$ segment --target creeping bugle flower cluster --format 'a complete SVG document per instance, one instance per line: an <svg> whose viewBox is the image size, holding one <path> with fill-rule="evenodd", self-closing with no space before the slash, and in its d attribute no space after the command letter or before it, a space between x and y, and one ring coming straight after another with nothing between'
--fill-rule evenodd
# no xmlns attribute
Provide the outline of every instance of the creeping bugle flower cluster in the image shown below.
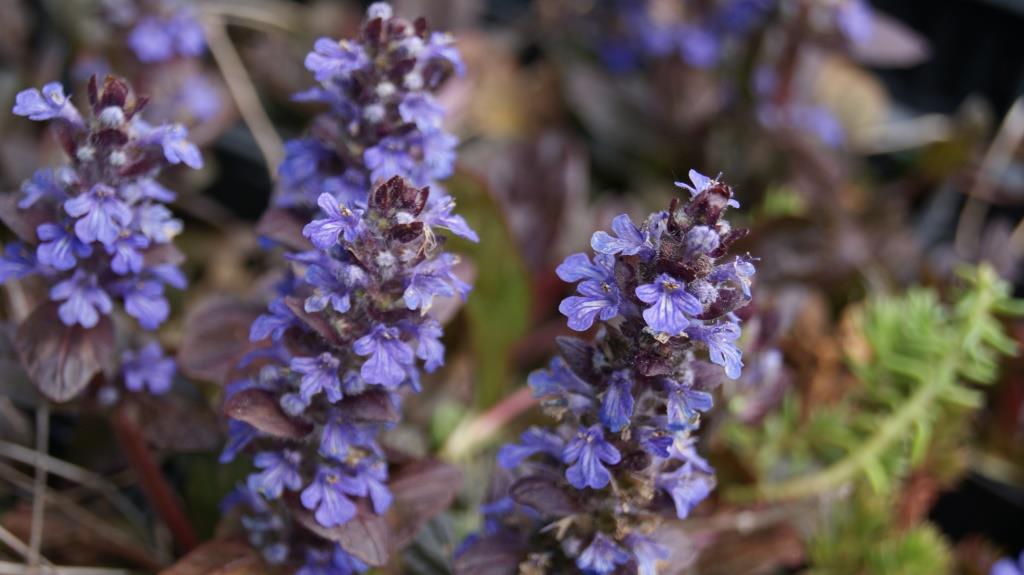
<svg viewBox="0 0 1024 575"><path fill-rule="evenodd" d="M457 561L458 572L471 573L476 560L495 547L519 550L520 573L564 573L575 568L585 573L655 573L656 564L669 556L669 550L658 541L658 527L665 515L684 519L715 487L714 469L695 450L700 414L712 408L711 390L721 381L720 372L737 379L743 365L737 344L741 323L733 312L749 303L754 266L750 257L725 258L731 244L746 234L721 218L728 206L738 206L728 185L691 171L692 184L676 184L693 194L689 202L674 201L669 210L654 213L638 227L624 214L612 221L613 235L599 230L592 238L593 258L582 253L569 256L556 272L566 282L578 282L576 294L562 301L560 308L573 330L585 331L599 324L595 339L559 338L561 355L552 360L549 368L532 373L528 382L548 413L559 421L551 428L532 427L522 434L521 443L506 445L498 453L498 464L515 475L507 496L487 506L484 532L469 542Z"/></svg>
<svg viewBox="0 0 1024 575"><path fill-rule="evenodd" d="M281 206L312 206L324 190L344 203L364 202L371 184L399 175L419 187L430 185L432 190L423 214L424 222L448 228L454 233L475 241L477 237L460 216L452 214L454 203L437 182L453 174L457 138L443 129L444 110L433 96L451 76L464 74L464 65L449 33L430 32L422 18L412 22L396 17L387 3L375 3L368 8L367 18L356 41L320 38L306 59L306 68L313 72L319 85L295 96L297 101L326 103L330 109L316 118L308 136L286 142L286 156L280 167L281 191L278 202Z"/></svg>
<svg viewBox="0 0 1024 575"><path fill-rule="evenodd" d="M63 325L92 329L114 311L114 300L121 300L125 312L147 330L155 329L168 318L170 308L164 292L166 286L183 289L187 281L178 267L180 255L170 243L183 227L165 204L176 196L155 180L162 169L179 163L197 169L203 165L198 148L187 140L187 130L177 123L153 126L142 120L140 113L148 101L133 94L126 82L109 76L100 87L93 76L88 86L89 114L85 117L75 108L59 83L49 83L41 89L29 89L18 93L13 113L37 121L49 121L70 161L57 169L41 169L23 184L15 217L32 223L20 242L8 244L0 261L0 279L42 276L50 287L49 299L58 305L58 315ZM174 367L154 342L138 352L125 352L126 381L131 389L164 392L170 385Z"/></svg>
<svg viewBox="0 0 1024 575"><path fill-rule="evenodd" d="M414 24L392 17L390 5L371 5L359 43L320 40L306 62L323 85L313 91L317 99L331 103L331 111L318 118L309 137L288 143L289 154L281 167L287 210L315 213L302 230L310 249L288 255L295 270L265 314L252 324L250 340L270 343L245 360L262 363L257 375L232 383L224 409L232 419L222 461L230 461L250 445L255 452L255 470L236 494L249 537L268 562L304 573L349 573L365 570L370 560L331 535L360 515L381 517L392 505L388 461L378 435L399 421L403 390L420 391L420 369L431 373L444 364L443 329L433 313L436 298L465 298L470 288L453 273L457 257L443 250L442 228L465 237L476 238L462 218L451 213L455 203L431 182L450 173L455 138L440 131L441 109L424 89L435 89L460 63L449 38L428 33L422 20ZM410 162L377 164L374 153L400 141L408 145ZM316 210L303 198L316 191ZM441 171L431 158L443 158L448 167Z"/></svg>

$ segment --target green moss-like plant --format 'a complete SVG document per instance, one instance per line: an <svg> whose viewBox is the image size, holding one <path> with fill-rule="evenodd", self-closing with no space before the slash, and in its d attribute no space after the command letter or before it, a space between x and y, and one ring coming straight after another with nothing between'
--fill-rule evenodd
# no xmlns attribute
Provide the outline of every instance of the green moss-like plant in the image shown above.
<svg viewBox="0 0 1024 575"><path fill-rule="evenodd" d="M920 462L932 445L934 433L958 429L985 398L978 388L996 380L1000 356L1017 353L1016 343L1005 332L997 314L1024 314L1024 302L1011 299L1009 288L990 267L984 266L961 273L964 284L952 306L944 306L933 289L915 289L900 297L882 296L868 300L860 319L861 331L870 351L866 358L851 361L851 368L861 383L834 406L818 407L806 422L798 421L796 401L790 400L787 408L767 420L762 430L734 429L730 437L741 451L747 451L760 435L773 458L753 458L760 474L756 484L731 490L733 499L767 501L803 498L829 493L865 478L876 493L887 493L908 468Z"/></svg>

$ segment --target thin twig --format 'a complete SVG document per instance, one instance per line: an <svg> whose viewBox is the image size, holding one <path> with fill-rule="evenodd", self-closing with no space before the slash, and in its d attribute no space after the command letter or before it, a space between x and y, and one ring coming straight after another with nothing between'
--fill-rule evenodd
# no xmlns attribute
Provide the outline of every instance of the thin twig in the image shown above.
<svg viewBox="0 0 1024 575"><path fill-rule="evenodd" d="M30 547L14 534L2 526L0 526L0 541L9 547L24 558L28 558L31 553ZM45 565L50 564L49 561L40 555L40 562Z"/></svg>
<svg viewBox="0 0 1024 575"><path fill-rule="evenodd" d="M202 13L224 18L236 24L260 29L284 31L290 33L298 32L300 28L302 19L298 16L303 7L291 2L287 3L268 0L244 0L240 1L208 0L199 5Z"/></svg>
<svg viewBox="0 0 1024 575"><path fill-rule="evenodd" d="M227 34L224 19L214 14L206 13L202 18L208 44L235 103L254 138L265 160L271 179L276 179L276 168L284 155L283 144L262 104L252 81L238 53Z"/></svg>
<svg viewBox="0 0 1024 575"><path fill-rule="evenodd" d="M0 456L15 460L28 465L36 465L37 458L50 473L92 488L105 496L110 502L115 507L138 528L145 529L147 524L144 514L129 500L120 493L115 486L108 483L102 476L70 463L45 454L40 454L23 446L5 441L0 440Z"/></svg>
<svg viewBox="0 0 1024 575"><path fill-rule="evenodd" d="M480 448L488 443L505 425L536 404L537 400L532 397L530 389L523 387L478 416L466 416L451 434L441 451L442 457L448 460L462 460L469 457Z"/></svg>
<svg viewBox="0 0 1024 575"><path fill-rule="evenodd" d="M131 572L123 569L92 567L60 566L55 565L42 567L38 572L44 575L131 575ZM25 566L20 564L4 561L0 561L0 575L29 575L37 572Z"/></svg>
<svg viewBox="0 0 1024 575"><path fill-rule="evenodd" d="M43 401L36 411L36 451L35 474L33 488L32 511L29 547L29 553L27 559L30 568L37 569L40 563L43 528L45 516L47 471L47 467L41 459L48 453L50 412L48 403Z"/></svg>
<svg viewBox="0 0 1024 575"><path fill-rule="evenodd" d="M47 498L52 508L85 529L113 544L124 557L132 559L148 570L157 570L162 562L156 558L161 554L149 544L116 527L94 513L79 505L73 498L62 492L48 490ZM0 477L28 494L32 493L33 483L32 478L11 466L0 462Z"/></svg>
<svg viewBox="0 0 1024 575"><path fill-rule="evenodd" d="M1011 261L1016 262L1017 258L1024 255L1024 218L1022 218L1013 231L1008 241Z"/></svg>
<svg viewBox="0 0 1024 575"><path fill-rule="evenodd" d="M975 252L980 241L980 232L988 211L988 205L994 185L995 175L1004 172L1012 162L1014 154L1024 140L1024 98L1018 98L1011 107L1002 121L998 133L986 152L978 171L973 185L968 194L967 200L961 212L955 234L954 245L956 251L961 257L968 258Z"/></svg>

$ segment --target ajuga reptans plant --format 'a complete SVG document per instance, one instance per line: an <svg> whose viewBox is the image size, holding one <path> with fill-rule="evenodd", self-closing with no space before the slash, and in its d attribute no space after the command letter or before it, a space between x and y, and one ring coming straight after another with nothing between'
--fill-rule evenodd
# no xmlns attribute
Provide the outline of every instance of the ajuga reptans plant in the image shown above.
<svg viewBox="0 0 1024 575"><path fill-rule="evenodd" d="M48 302L36 308L19 330L18 344L22 359L45 395L60 402L76 396L99 371L111 371L107 357L115 346L111 318L116 300L144 330L154 330L168 318L170 307L164 294L165 286L184 289L186 280L177 266L181 257L171 243L182 227L165 204L175 197L155 179L167 165L182 164L198 169L203 164L198 148L187 140L187 131L179 124L152 126L140 117L147 100L134 94L123 80L108 76L100 87L93 76L87 87L89 113L83 117L57 82L18 93L13 113L37 121L48 121L70 161L59 168L38 170L22 187L15 204L4 209L4 220L22 239L6 245L0 267L0 276L4 281L36 276L48 287ZM154 340L123 352L121 368L124 383L130 390L162 393L171 386L174 364ZM56 345L59 334L78 334L83 329L84 335Z"/></svg>
<svg viewBox="0 0 1024 575"><path fill-rule="evenodd" d="M221 459L228 462L244 449L254 452L255 469L234 496L250 539L269 563L304 573L351 573L388 560L372 537L352 537L347 525L381 521L395 498L389 487L389 462L378 435L399 421L402 392L420 390L420 369L432 373L444 363L441 323L433 315L435 298L466 297L470 287L454 275L455 256L444 251L441 229L475 238L462 219L451 214L454 204L433 180L450 174L455 138L440 130L442 111L428 91L462 66L448 36L428 33L421 19L414 24L394 17L388 4L371 5L359 41L319 40L306 62L322 85L303 96L330 104L330 111L318 117L309 137L290 142L282 167L281 210L313 218L302 229L308 246L287 256L295 269L265 313L251 325L251 340L267 344L244 360L256 373L230 384L225 410L230 417L230 439Z"/></svg>
<svg viewBox="0 0 1024 575"><path fill-rule="evenodd" d="M281 184L277 204L285 207L313 209L324 192L342 203L365 202L370 185L399 175L415 186L431 186L430 198L421 216L425 223L442 227L476 242L477 237L460 216L453 215L454 203L437 182L453 174L457 138L442 127L444 111L433 95L453 74L462 75L464 66L450 34L429 31L422 17L413 22L393 17L392 8L384 2L369 6L358 40L319 39L304 63L320 85L294 96L299 101L326 104L328 110L316 117L307 136L286 142L286 156L279 169Z"/></svg>
<svg viewBox="0 0 1024 575"><path fill-rule="evenodd" d="M740 335L740 322L733 312L750 301L754 267L750 257L726 257L729 246L746 232L733 228L721 217L728 207L737 205L730 186L691 171L692 185L678 183L693 195L687 203L675 200L667 211L655 212L638 227L624 214L612 221L613 235L600 230L592 236L593 258L582 253L569 256L556 270L563 281L578 282L577 292L559 305L571 329L582 332L598 324L594 339L559 338L561 355L552 360L549 368L532 373L528 382L546 411L558 420L551 428L530 427L518 443L504 446L498 453L498 464L514 474L507 496L486 505L484 532L470 539L457 559L457 572L469 574L500 557L515 559L507 571L529 573L654 573L658 562L669 557L669 549L658 541L658 528L664 518L685 518L715 487L714 471L695 449L701 413L713 407L710 391L724 376L738 378L743 364L736 341Z"/></svg>

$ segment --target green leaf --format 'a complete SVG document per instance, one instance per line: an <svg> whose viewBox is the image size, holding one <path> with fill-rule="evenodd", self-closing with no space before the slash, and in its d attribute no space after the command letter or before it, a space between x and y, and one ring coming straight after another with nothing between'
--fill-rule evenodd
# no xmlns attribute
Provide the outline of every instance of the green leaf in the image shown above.
<svg viewBox="0 0 1024 575"><path fill-rule="evenodd" d="M530 308L530 282L525 265L517 249L518 245L505 222L501 207L489 192L483 181L461 171L446 182L449 192L457 199L458 211L481 237L478 245L453 237L452 248L456 253L464 254L471 259L477 270L474 286L465 307L478 371L477 384L475 388L477 406L483 408L493 405L511 388L510 374L515 373L509 366L511 348L526 332L529 326Z"/></svg>

